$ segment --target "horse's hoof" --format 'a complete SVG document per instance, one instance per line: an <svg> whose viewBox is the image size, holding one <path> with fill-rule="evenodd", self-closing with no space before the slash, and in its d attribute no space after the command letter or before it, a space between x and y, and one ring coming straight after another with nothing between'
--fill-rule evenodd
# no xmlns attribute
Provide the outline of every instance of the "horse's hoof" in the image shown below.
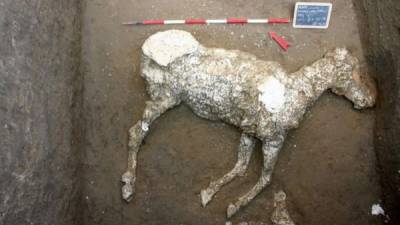
<svg viewBox="0 0 400 225"><path fill-rule="evenodd" d="M134 194L134 190L132 185L128 183L126 184L124 184L122 188L122 197L126 202L130 202L132 199Z"/></svg>
<svg viewBox="0 0 400 225"><path fill-rule="evenodd" d="M201 202L203 207L205 207L209 202L212 198L212 195L210 194L208 190L210 189L204 189L206 190L201 190L201 194L200 192L201 198Z"/></svg>
<svg viewBox="0 0 400 225"><path fill-rule="evenodd" d="M132 200L134 193L134 187L133 185L135 180L132 172L131 171L127 171L122 175L121 180L124 184L122 188L122 198L126 201L128 202Z"/></svg>

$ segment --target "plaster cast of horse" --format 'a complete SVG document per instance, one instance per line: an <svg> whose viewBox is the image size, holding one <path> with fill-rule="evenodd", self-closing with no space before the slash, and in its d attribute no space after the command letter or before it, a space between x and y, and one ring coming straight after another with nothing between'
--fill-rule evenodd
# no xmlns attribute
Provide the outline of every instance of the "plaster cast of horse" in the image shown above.
<svg viewBox="0 0 400 225"><path fill-rule="evenodd" d="M147 90L151 100L146 103L142 119L137 122L129 131L129 151L128 168L122 177L123 184L122 195L125 200L129 201L133 196L136 177L137 154L141 144L154 120L168 110L182 103L188 105L197 116L212 120L219 120L235 126L241 129L242 133L238 150L238 159L233 169L221 178L211 182L207 188L201 191L201 202L204 207L222 187L237 176L244 174L248 165L257 139L262 142L263 166L260 178L253 188L234 203L229 205L227 211L228 218L235 214L240 208L246 205L271 182L271 176L281 148L288 130L298 127L299 123L308 108L328 89L339 95L343 95L354 103L354 107L358 109L374 106L375 96L374 88L367 85L360 77L358 60L354 57L344 48L338 48L329 52L322 58L308 66L304 66L294 73L289 73L276 62L259 60L253 55L239 51L204 47L188 32L176 30L169 30L164 32L159 32L149 37L142 46L143 54L141 68L141 76L146 80Z"/></svg>

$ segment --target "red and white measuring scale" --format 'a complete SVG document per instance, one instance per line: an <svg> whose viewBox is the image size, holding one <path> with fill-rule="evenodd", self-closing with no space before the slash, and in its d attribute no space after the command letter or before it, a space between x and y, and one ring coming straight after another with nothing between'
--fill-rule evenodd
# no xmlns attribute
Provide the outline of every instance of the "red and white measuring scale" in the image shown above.
<svg viewBox="0 0 400 225"><path fill-rule="evenodd" d="M225 19L196 19L174 20L148 20L140 21L126 22L122 24L125 25L163 25L184 24L188 25L201 24L270 24L289 23L290 21L289 19L285 18L280 18L258 19L236 18L229 18Z"/></svg>
<svg viewBox="0 0 400 225"><path fill-rule="evenodd" d="M199 24L203 25L208 24L286 24L290 22L290 20L286 18L278 18L258 19L236 18L229 18L225 19L196 19L174 20L148 20L140 21L126 22L122 25L177 25L181 24L192 25ZM290 45L287 41L273 32L269 32L270 36L273 40L279 44L282 49L286 51Z"/></svg>

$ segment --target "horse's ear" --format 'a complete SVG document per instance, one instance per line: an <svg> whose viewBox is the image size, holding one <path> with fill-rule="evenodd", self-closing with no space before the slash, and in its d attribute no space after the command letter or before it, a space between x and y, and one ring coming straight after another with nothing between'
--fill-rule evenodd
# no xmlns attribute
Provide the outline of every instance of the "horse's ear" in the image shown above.
<svg viewBox="0 0 400 225"><path fill-rule="evenodd" d="M200 45L196 39L188 32L179 30L167 30L169 31L159 32L149 37L142 46L142 50L145 55L153 60L160 65L166 66L172 62L176 59L184 55L197 51Z"/></svg>

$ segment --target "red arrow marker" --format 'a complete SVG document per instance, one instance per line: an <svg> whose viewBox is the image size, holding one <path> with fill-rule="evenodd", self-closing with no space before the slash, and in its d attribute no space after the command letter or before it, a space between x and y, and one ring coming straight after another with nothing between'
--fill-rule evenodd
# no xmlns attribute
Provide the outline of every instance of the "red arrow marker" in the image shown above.
<svg viewBox="0 0 400 225"><path fill-rule="evenodd" d="M275 32L270 31L268 32L270 36L274 41L278 43L281 48L286 51L287 51L288 47L289 49L290 44L282 37L278 36Z"/></svg>

